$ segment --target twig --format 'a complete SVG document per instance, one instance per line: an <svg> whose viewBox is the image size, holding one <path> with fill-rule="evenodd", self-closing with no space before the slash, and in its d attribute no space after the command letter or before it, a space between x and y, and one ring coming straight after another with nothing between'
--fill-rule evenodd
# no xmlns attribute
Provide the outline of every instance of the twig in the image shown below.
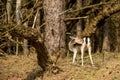
<svg viewBox="0 0 120 80"><path fill-rule="evenodd" d="M61 15L73 9L71 8L69 9L64 11L59 14L60 15Z"/></svg>
<svg viewBox="0 0 120 80"><path fill-rule="evenodd" d="M34 18L33 24L32 27L33 29L35 26L35 25L38 13L38 9L37 12Z"/></svg>
<svg viewBox="0 0 120 80"><path fill-rule="evenodd" d="M10 41L16 44L20 44L23 45L23 43L22 42L18 42L12 39L13 38L9 35L7 36Z"/></svg>
<svg viewBox="0 0 120 80"><path fill-rule="evenodd" d="M67 12L71 13L85 9L94 7L107 4L111 3L113 2L100 2L100 3L92 5L86 6L82 8L77 9L75 10L69 11Z"/></svg>
<svg viewBox="0 0 120 80"><path fill-rule="evenodd" d="M85 17L81 17L71 18L65 18L64 21L72 20L76 20L86 18L88 18L88 16L83 16Z"/></svg>
<svg viewBox="0 0 120 80"><path fill-rule="evenodd" d="M46 23L46 22L41 25L40 24L40 28L44 26Z"/></svg>

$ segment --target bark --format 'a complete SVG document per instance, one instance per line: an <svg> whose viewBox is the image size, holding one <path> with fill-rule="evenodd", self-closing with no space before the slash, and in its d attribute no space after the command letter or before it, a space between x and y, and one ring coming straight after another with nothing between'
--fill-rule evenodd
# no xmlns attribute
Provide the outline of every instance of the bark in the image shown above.
<svg viewBox="0 0 120 80"><path fill-rule="evenodd" d="M62 16L58 15L65 9L64 4L64 0L44 0L43 9L44 7L44 18L46 23L45 28L45 44L49 53L52 55L52 54L56 53L62 48L66 49L65 42L65 30L66 32L65 25L63 19L64 19L64 15L60 15ZM64 51L63 53L65 53Z"/></svg>

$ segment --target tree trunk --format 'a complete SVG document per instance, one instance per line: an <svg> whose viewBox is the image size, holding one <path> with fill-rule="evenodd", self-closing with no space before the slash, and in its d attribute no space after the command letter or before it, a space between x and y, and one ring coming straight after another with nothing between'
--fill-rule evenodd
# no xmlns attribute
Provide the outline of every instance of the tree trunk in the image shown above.
<svg viewBox="0 0 120 80"><path fill-rule="evenodd" d="M12 0L7 0L6 7L7 16L6 14L7 18L7 20L6 20L9 25L12 21L11 18L12 5ZM8 44L8 53L11 54L11 49L10 42L9 40L7 46Z"/></svg>
<svg viewBox="0 0 120 80"><path fill-rule="evenodd" d="M110 18L109 22L110 20L109 25L110 23L109 30L109 36L110 48L110 52L115 52L115 51L117 44L117 35L116 31L117 33L116 26L113 26L112 23L111 16ZM116 21L116 23L117 23L117 22Z"/></svg>
<svg viewBox="0 0 120 80"><path fill-rule="evenodd" d="M109 18L105 20L104 29L104 34L103 43L102 52L109 52L110 50L110 42L109 38L110 34L109 36L110 26L110 18Z"/></svg>
<svg viewBox="0 0 120 80"><path fill-rule="evenodd" d="M12 0L7 0L6 8L7 12L7 22L10 23L11 23L11 17L12 5Z"/></svg>
<svg viewBox="0 0 120 80"><path fill-rule="evenodd" d="M116 52L120 52L120 23L119 26L118 26L116 31L118 32L116 32L117 36L117 41Z"/></svg>
<svg viewBox="0 0 120 80"><path fill-rule="evenodd" d="M100 46L99 48L100 44L100 38L103 36L100 36L100 29L97 29L95 34L94 37L94 52L96 53L100 53Z"/></svg>
<svg viewBox="0 0 120 80"><path fill-rule="evenodd" d="M28 40L27 39L23 39L23 47L22 45L23 49L23 54L28 55L29 55L28 42ZM28 27L28 23L26 21L23 25L26 27Z"/></svg>
<svg viewBox="0 0 120 80"><path fill-rule="evenodd" d="M119 52L120 52L120 22L118 26L116 26L116 31L117 39L117 43L116 50L114 51Z"/></svg>
<svg viewBox="0 0 120 80"><path fill-rule="evenodd" d="M16 0L16 21L19 26L20 23L20 10L21 4L21 0ZM19 45L17 42L16 46L16 55L18 55L19 47ZM18 42L19 41L17 37L16 40Z"/></svg>
<svg viewBox="0 0 120 80"><path fill-rule="evenodd" d="M62 15L60 16L59 14L64 11L65 7L64 6L65 2L64 4L64 0L44 0L43 9L44 7L44 17L46 25L45 28L45 44L49 53L51 54L49 55L54 55L52 54L56 53L63 48L64 49L66 49L65 38L66 37L65 34L66 29L65 26L63 19L64 19L64 15ZM64 51L63 53L65 53Z"/></svg>
<svg viewBox="0 0 120 80"><path fill-rule="evenodd" d="M20 23L20 12L21 4L21 0L16 0L16 21L19 26Z"/></svg>
<svg viewBox="0 0 120 80"><path fill-rule="evenodd" d="M80 20L78 20L76 30L77 28L77 36L80 36L82 32L82 19ZM82 6L82 0L77 0L77 6L76 4L77 9L81 8Z"/></svg>

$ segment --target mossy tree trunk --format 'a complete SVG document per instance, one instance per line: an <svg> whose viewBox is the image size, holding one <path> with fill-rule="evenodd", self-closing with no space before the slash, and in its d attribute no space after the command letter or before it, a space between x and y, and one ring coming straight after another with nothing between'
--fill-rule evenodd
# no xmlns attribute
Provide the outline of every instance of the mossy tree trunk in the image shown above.
<svg viewBox="0 0 120 80"><path fill-rule="evenodd" d="M96 29L97 29L97 25L101 20L106 18L107 17L108 17L113 14L119 11L120 11L120 7L119 9L120 5L120 2L119 1L115 1L113 2L112 0L112 3L106 6L106 7L99 11L99 14L98 12L97 16L90 20L90 22L87 26L86 24L86 27L82 34L82 37L86 36L90 36L95 33Z"/></svg>

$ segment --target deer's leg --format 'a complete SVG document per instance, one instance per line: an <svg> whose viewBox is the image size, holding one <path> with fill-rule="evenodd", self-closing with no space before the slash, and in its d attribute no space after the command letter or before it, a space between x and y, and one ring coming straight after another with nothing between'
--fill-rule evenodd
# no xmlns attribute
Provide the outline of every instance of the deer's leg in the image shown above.
<svg viewBox="0 0 120 80"><path fill-rule="evenodd" d="M92 66L94 65L93 62L91 52L91 48L90 44L87 44L88 51L90 59Z"/></svg>
<svg viewBox="0 0 120 80"><path fill-rule="evenodd" d="M75 63L76 55L77 55L77 51L78 50L74 49L73 54L73 63Z"/></svg>
<svg viewBox="0 0 120 80"><path fill-rule="evenodd" d="M84 64L84 59L83 61L84 53L85 44L84 43L81 47L81 55L82 67Z"/></svg>

